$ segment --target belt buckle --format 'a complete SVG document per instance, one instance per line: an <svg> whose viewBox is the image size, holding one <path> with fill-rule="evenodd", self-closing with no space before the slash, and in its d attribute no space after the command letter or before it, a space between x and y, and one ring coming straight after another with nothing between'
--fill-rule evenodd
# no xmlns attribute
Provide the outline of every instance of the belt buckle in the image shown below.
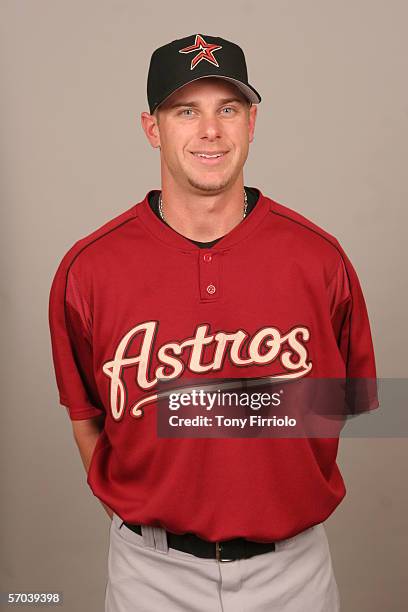
<svg viewBox="0 0 408 612"><path fill-rule="evenodd" d="M216 560L220 562L230 562L236 560L234 559L230 559L222 558L221 553L222 555L222 542L217 541L215 542L216 552Z"/></svg>

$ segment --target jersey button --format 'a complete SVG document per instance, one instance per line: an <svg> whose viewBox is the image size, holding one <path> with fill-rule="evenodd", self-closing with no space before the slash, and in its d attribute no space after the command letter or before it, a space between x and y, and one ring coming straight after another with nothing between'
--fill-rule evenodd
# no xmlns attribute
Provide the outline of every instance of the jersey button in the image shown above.
<svg viewBox="0 0 408 612"><path fill-rule="evenodd" d="M208 253L207 253L203 255L203 258L204 262L209 263L212 261L212 255Z"/></svg>
<svg viewBox="0 0 408 612"><path fill-rule="evenodd" d="M211 284L207 286L206 290L208 294L213 295L216 291L216 287L212 284Z"/></svg>

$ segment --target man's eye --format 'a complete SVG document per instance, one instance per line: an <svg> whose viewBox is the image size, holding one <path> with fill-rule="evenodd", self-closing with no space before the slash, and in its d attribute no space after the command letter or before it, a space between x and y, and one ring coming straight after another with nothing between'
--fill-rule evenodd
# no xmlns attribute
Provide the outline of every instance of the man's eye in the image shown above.
<svg viewBox="0 0 408 612"><path fill-rule="evenodd" d="M185 109L181 111L181 114L187 113L189 112L193 112L192 109Z"/></svg>
<svg viewBox="0 0 408 612"><path fill-rule="evenodd" d="M224 110L229 110L235 112L235 109L232 107L226 107L222 110L226 111ZM232 113L228 113L226 114L230 114Z"/></svg>

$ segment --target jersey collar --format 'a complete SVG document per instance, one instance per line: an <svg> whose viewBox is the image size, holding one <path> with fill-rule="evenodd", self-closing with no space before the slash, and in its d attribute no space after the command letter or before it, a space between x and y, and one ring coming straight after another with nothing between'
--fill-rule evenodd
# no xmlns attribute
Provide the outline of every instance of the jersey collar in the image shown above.
<svg viewBox="0 0 408 612"><path fill-rule="evenodd" d="M202 249L161 221L152 210L148 200L149 196L154 190L150 190L142 201L138 203L134 206L132 211L134 215L138 217L145 227L154 237L172 247L187 252L202 252ZM250 214L229 232L225 235L212 247L210 247L212 251L217 251L228 250L243 240L253 232L270 210L271 202L259 189L259 198L257 204Z"/></svg>

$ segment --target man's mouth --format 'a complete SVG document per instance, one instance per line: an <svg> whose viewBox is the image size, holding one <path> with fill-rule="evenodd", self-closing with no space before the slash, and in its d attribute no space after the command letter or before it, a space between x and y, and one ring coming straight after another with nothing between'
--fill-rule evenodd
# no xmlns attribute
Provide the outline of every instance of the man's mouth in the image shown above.
<svg viewBox="0 0 408 612"><path fill-rule="evenodd" d="M228 152L229 151L209 152L200 151L198 152L192 152L193 156L202 163L208 164L212 165L217 163L225 157Z"/></svg>

